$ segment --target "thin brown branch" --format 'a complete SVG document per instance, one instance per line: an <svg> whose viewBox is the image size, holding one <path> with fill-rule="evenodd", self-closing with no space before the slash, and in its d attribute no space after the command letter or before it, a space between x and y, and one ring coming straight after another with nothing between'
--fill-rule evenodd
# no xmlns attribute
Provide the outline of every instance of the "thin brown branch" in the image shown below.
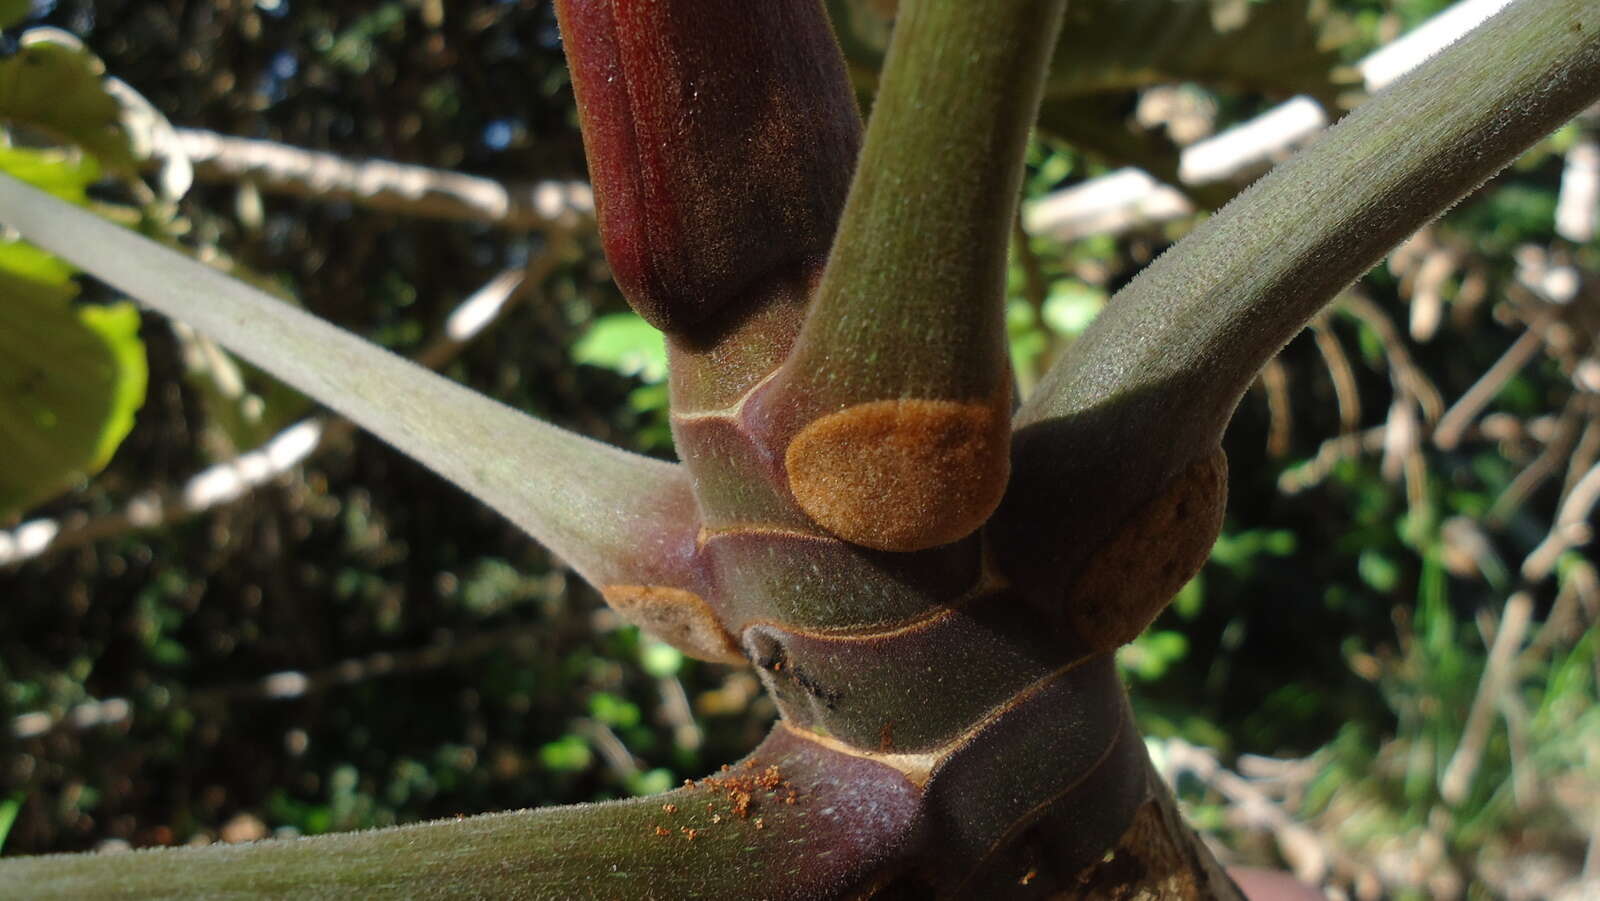
<svg viewBox="0 0 1600 901"><path fill-rule="evenodd" d="M1034 250L1031 243L1031 236L1027 230L1019 210L1018 214L1014 217L1013 239L1016 257L1024 276L1024 296L1041 322L1048 293L1048 286L1038 254Z"/></svg>
<svg viewBox="0 0 1600 901"><path fill-rule="evenodd" d="M1370 328L1378 338L1397 390L1413 397L1421 408L1425 421L1433 424L1443 415L1444 405L1438 389L1414 361L1398 328L1379 305L1359 292L1351 291L1345 293L1337 307Z"/></svg>
<svg viewBox="0 0 1600 901"><path fill-rule="evenodd" d="M1045 340L1044 351L1036 364L1027 371L1013 372L1018 396L1024 399L1031 391L1038 376L1056 355L1056 339L1053 332L1045 324L1044 314L1049 288L1039 256L1034 249L1019 210L1013 218L1013 244L1015 258L1023 274L1023 295L1032 310L1038 330Z"/></svg>
<svg viewBox="0 0 1600 901"><path fill-rule="evenodd" d="M1594 564L1582 559L1564 573L1555 599L1543 623L1523 653L1524 661L1531 663L1540 659L1551 649L1576 639L1585 628L1583 621L1586 605L1592 621L1600 616L1600 575Z"/></svg>
<svg viewBox="0 0 1600 901"><path fill-rule="evenodd" d="M385 160L359 159L262 140L233 137L196 129L177 129L175 151L192 161L196 178L203 181L252 184L262 191L324 201L345 201L370 209L413 217L475 222L512 230L568 230L589 225L594 217L593 193L584 182L552 180L520 184L504 183L483 177Z"/></svg>
<svg viewBox="0 0 1600 901"><path fill-rule="evenodd" d="M1519 810L1526 812L1533 809L1539 797L1539 773L1532 760L1529 738L1529 725L1530 715L1520 696L1514 691L1507 690L1500 693L1496 707L1507 728L1509 759L1511 774L1510 782L1515 803Z"/></svg>
<svg viewBox="0 0 1600 901"><path fill-rule="evenodd" d="M1427 464L1419 448L1403 458L1402 470L1409 512L1415 521L1425 521L1429 518L1431 503L1428 493L1428 475Z"/></svg>
<svg viewBox="0 0 1600 901"><path fill-rule="evenodd" d="M1592 538L1592 530L1586 521L1600 497L1600 464L1593 464L1574 485L1560 506L1554 523L1544 539L1525 559L1522 566L1523 576L1531 582L1541 581L1553 570L1561 554L1569 548L1585 543Z"/></svg>
<svg viewBox="0 0 1600 901"><path fill-rule="evenodd" d="M1569 400L1556 422L1554 433L1539 454L1517 474L1496 499L1485 517L1486 522L1494 527L1502 527L1530 496L1550 478L1554 475L1559 465L1568 458L1577 440L1586 415L1581 397L1575 396Z"/></svg>
<svg viewBox="0 0 1600 901"><path fill-rule="evenodd" d="M1313 830L1293 817L1257 785L1224 767L1211 752L1176 737L1163 742L1159 755L1164 777L1170 783L1185 773L1193 775L1227 801L1235 818L1245 828L1265 831L1271 834L1278 849L1299 880L1311 884L1320 884L1330 875L1336 862L1344 863L1338 852Z"/></svg>
<svg viewBox="0 0 1600 901"><path fill-rule="evenodd" d="M1065 242L1097 234L1121 233L1136 228L1177 220L1196 211L1182 191L1161 183L1138 169L1123 169L1058 192L1029 205L1025 215L1031 231ZM1178 174L1185 186L1196 187L1247 179L1306 143L1329 124L1326 117L1315 101L1302 97L1280 105L1253 119L1183 150ZM1510 0L1466 0L1423 23L1407 35L1370 55L1358 64L1368 91L1377 92L1502 8Z"/></svg>
<svg viewBox="0 0 1600 901"><path fill-rule="evenodd" d="M1567 461L1567 466L1559 496L1563 502L1572 495L1578 482L1600 456L1600 417L1592 417L1581 436Z"/></svg>
<svg viewBox="0 0 1600 901"><path fill-rule="evenodd" d="M695 719L691 703L681 680L675 675L662 677L657 680L657 687L661 700L659 710L662 718L673 730L674 743L679 749L694 750L700 748L704 740L704 731Z"/></svg>
<svg viewBox="0 0 1600 901"><path fill-rule="evenodd" d="M1444 801L1452 806L1459 805L1466 797L1481 760L1488 737L1494 711L1499 704L1501 696L1511 687L1514 676L1514 665L1531 621L1533 600L1528 591L1518 591L1508 600L1503 611L1476 694L1469 711L1461 739L1440 779L1440 794Z"/></svg>
<svg viewBox="0 0 1600 901"><path fill-rule="evenodd" d="M1262 387L1267 398L1270 421L1267 443L1268 454L1275 458L1286 457L1292 448L1293 425L1292 405L1288 370L1280 357L1273 357L1263 368L1257 383Z"/></svg>
<svg viewBox="0 0 1600 901"><path fill-rule="evenodd" d="M1537 356L1542 346L1544 327L1554 315L1548 312L1529 325L1498 360L1456 401L1440 420L1433 436L1434 444L1444 450L1454 449L1459 443L1466 429L1488 403L1495 397L1508 381Z"/></svg>
<svg viewBox="0 0 1600 901"><path fill-rule="evenodd" d="M1314 457L1305 463L1284 471L1279 478L1279 490L1286 494L1295 494L1322 482L1340 462L1357 457L1364 453L1378 452L1384 449L1387 429L1384 425L1329 439L1322 444Z"/></svg>
<svg viewBox="0 0 1600 901"><path fill-rule="evenodd" d="M1314 341L1329 373L1335 392L1342 432L1349 433L1359 427L1361 416L1361 404L1359 390L1353 369L1340 341L1328 322L1328 318L1325 314L1312 321L1310 328Z"/></svg>
<svg viewBox="0 0 1600 901"><path fill-rule="evenodd" d="M1415 407L1408 397L1397 397L1392 404L1384 426L1383 455L1380 471L1384 478L1392 482L1406 474L1414 459L1420 462L1422 435L1415 413Z"/></svg>
<svg viewBox="0 0 1600 901"><path fill-rule="evenodd" d="M583 735L597 751L609 770L617 780L625 783L640 772L640 762L610 727L598 720L593 718L585 718L578 722L577 732Z"/></svg>
<svg viewBox="0 0 1600 901"><path fill-rule="evenodd" d="M1600 808L1591 812L1592 825L1582 873L1585 880L1591 882L1596 889L1600 889Z"/></svg>
<svg viewBox="0 0 1600 901"><path fill-rule="evenodd" d="M1401 292L1409 296L1410 308L1409 330L1414 339L1425 343L1433 337L1443 317L1443 286L1460 264L1459 254L1451 247L1438 249L1427 255L1413 272L1408 274L1409 286L1402 283Z"/></svg>

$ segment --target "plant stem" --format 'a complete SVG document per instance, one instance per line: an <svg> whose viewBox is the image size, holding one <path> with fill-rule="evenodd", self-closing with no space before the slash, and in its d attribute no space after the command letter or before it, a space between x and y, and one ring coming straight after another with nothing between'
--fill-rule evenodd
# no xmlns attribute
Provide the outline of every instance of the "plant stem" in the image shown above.
<svg viewBox="0 0 1600 901"><path fill-rule="evenodd" d="M856 175L820 285L790 359L757 398L755 417L785 454L784 466L794 497L814 520L842 539L883 551L913 551L948 544L972 533L993 512L1007 477L1011 380L1004 322L1004 291L1009 232L1016 213L1027 133L1038 111L1041 85L1064 9L1064 0L1021 0L982 5L962 0L910 0L902 5Z"/></svg>
<svg viewBox="0 0 1600 901"><path fill-rule="evenodd" d="M1364 105L1302 154L1274 171L1142 273L1112 300L1104 314L1044 378L1015 420L1014 479L997 519L1011 569L1040 578L1077 564L1146 497L1129 485L1154 493L1191 461L1214 448L1238 401L1261 367L1328 301L1397 244L1600 96L1600 7L1589 0L1522 0Z"/></svg>

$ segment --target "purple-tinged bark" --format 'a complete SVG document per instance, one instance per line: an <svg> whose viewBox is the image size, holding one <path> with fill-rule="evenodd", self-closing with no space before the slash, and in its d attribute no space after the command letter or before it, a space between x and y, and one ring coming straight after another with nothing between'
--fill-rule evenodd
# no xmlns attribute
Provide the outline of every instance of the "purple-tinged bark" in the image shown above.
<svg viewBox="0 0 1600 901"><path fill-rule="evenodd" d="M193 897L330 899L448 897L567 899L765 898L798 901L844 896L869 888L903 867L926 828L919 790L901 771L878 762L826 748L779 728L743 761L665 795L609 803L523 811L341 835L196 849L154 849L114 855L45 856L9 861L0 870L0 897L40 899L135 899Z"/></svg>
<svg viewBox="0 0 1600 901"><path fill-rule="evenodd" d="M828 20L818 0L559 0L557 5L582 124L606 254L618 284L639 313L669 334L701 337L724 326L716 314L750 315L750 297L775 275L821 265L843 201L858 142L859 119Z"/></svg>

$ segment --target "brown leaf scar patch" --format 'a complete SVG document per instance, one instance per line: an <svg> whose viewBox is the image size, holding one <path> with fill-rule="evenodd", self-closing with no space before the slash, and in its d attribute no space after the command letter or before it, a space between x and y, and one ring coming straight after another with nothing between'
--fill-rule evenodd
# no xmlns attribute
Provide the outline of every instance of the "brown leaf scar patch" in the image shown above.
<svg viewBox="0 0 1600 901"><path fill-rule="evenodd" d="M607 585L600 588L604 599L619 615L648 633L693 657L713 662L741 664L746 662L735 641L723 627L706 601L694 592L669 587L632 585Z"/></svg>
<svg viewBox="0 0 1600 901"><path fill-rule="evenodd" d="M1219 449L1190 465L1171 480L1157 496L1144 504L1091 558L1066 595L1068 617L1077 631L1097 649L1108 652L1136 638L1205 562L1221 527L1227 492L1227 466L1225 454Z"/></svg>
<svg viewBox="0 0 1600 901"><path fill-rule="evenodd" d="M915 399L876 401L853 406L813 421L792 440L785 452L785 467L794 496L809 517L842 539L879 550L909 552L949 543L966 536L984 523L998 504L1009 476L1009 401L1003 397L997 404Z"/></svg>

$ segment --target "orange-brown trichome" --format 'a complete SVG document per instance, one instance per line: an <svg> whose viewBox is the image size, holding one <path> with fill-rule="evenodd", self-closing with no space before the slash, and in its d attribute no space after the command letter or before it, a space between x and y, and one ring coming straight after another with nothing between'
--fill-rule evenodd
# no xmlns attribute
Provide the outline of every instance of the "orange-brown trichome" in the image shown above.
<svg viewBox="0 0 1600 901"><path fill-rule="evenodd" d="M1227 467L1225 454L1218 449L1182 470L1127 520L1117 533L1094 553L1066 595L1066 614L1074 627L1095 649L1108 652L1136 638L1205 562L1221 526L1226 499Z"/></svg>
<svg viewBox="0 0 1600 901"><path fill-rule="evenodd" d="M822 417L801 430L786 448L785 467L791 490L802 509L819 524L844 540L881 550L914 551L949 543L969 534L985 522L1001 498L1009 472L1009 401L1003 397L989 402L901 399L861 403Z"/></svg>
<svg viewBox="0 0 1600 901"><path fill-rule="evenodd" d="M617 613L649 634L696 658L713 662L740 664L746 661L731 635L724 628L707 602L694 592L670 587L614 584L602 586L601 591L606 601Z"/></svg>

